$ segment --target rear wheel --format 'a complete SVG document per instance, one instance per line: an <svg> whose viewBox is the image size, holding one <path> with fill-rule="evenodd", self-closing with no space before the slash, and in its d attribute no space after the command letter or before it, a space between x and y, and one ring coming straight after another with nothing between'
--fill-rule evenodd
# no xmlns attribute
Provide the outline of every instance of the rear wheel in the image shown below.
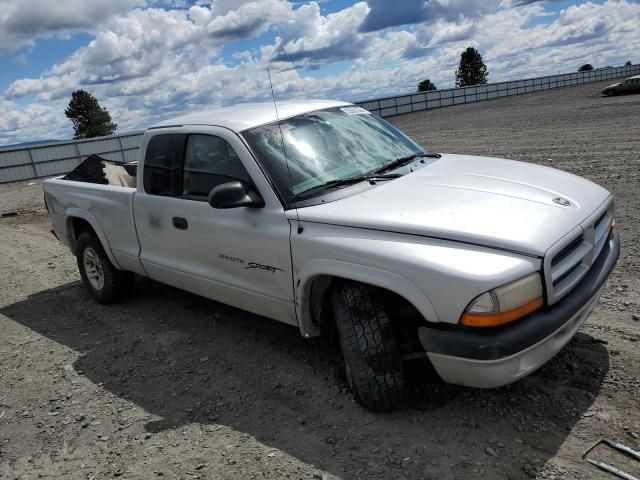
<svg viewBox="0 0 640 480"><path fill-rule="evenodd" d="M93 233L83 232L77 239L77 262L81 277L91 296L97 301L104 304L108 304L122 299L131 291L134 281L133 273L116 269L110 261L97 237Z"/></svg>
<svg viewBox="0 0 640 480"><path fill-rule="evenodd" d="M404 391L403 366L401 357L390 320L375 288L370 286L353 282L343 282L333 292L332 300L335 320L344 362L345 373L352 392L357 401L367 409L375 411L388 411L394 409L402 399Z"/></svg>

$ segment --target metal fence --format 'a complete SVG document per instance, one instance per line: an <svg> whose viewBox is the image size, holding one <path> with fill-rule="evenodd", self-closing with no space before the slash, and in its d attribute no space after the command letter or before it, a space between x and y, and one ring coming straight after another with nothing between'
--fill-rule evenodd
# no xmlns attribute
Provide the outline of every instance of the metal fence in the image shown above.
<svg viewBox="0 0 640 480"><path fill-rule="evenodd" d="M640 74L640 64L620 67L597 69L585 72L578 72L475 86L448 89L361 101L357 104L383 117L424 110L480 101L502 97L620 78ZM79 164L81 160L92 154L98 154L107 159L119 161L136 161L143 132L133 132L118 135L81 140L57 142L53 144L32 146L0 151L0 183L37 178L69 172Z"/></svg>
<svg viewBox="0 0 640 480"><path fill-rule="evenodd" d="M571 86L607 80L611 80L625 77L640 74L640 65L630 65L621 67L596 69L584 72L578 72L488 84L476 86L447 89L375 99L359 102L357 104L372 112L384 117L424 110L480 101L502 97Z"/></svg>
<svg viewBox="0 0 640 480"><path fill-rule="evenodd" d="M83 159L92 154L98 154L104 158L116 161L136 161L142 137L142 131L124 134L80 140L70 141L44 145L39 145L0 151L0 183L43 177L69 172L79 164Z"/></svg>

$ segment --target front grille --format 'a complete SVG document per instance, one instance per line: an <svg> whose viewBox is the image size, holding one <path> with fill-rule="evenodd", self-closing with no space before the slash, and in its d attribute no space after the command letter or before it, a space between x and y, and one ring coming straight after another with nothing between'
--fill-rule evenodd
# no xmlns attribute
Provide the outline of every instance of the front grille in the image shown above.
<svg viewBox="0 0 640 480"><path fill-rule="evenodd" d="M591 267L601 253L607 239L613 217L613 205L610 201L582 224L571 234L550 249L545 258L544 266L548 303L553 304L569 293L579 282Z"/></svg>
<svg viewBox="0 0 640 480"><path fill-rule="evenodd" d="M571 255L575 250L579 248L584 241L584 235L581 235L575 239L554 256L551 262L552 269L555 267L567 257Z"/></svg>
<svg viewBox="0 0 640 480"><path fill-rule="evenodd" d="M553 280L553 284L554 288L558 288L559 284L560 286L564 280L575 272L581 267L581 263L576 263L575 265L569 268L566 272L561 274L560 276Z"/></svg>

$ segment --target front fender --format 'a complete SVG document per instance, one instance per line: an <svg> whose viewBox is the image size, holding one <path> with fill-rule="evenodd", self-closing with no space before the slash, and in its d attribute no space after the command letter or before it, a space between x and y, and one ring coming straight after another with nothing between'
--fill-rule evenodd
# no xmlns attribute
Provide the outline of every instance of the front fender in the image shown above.
<svg viewBox="0 0 640 480"><path fill-rule="evenodd" d="M88 222L91 227L100 241L104 250L110 261L116 268L121 269L123 268L121 267L113 255L107 238L95 217L85 210L74 207L65 209L66 226L72 251L76 256L74 237L75 233L72 226L73 218L79 218Z"/></svg>
<svg viewBox="0 0 640 480"><path fill-rule="evenodd" d="M295 299L296 312L301 333L305 338L320 335L320 329L313 320L313 315L311 309L311 288L315 279L325 276L336 277L360 282L386 289L399 295L412 304L423 316L426 320L437 322L438 318L435 309L426 294L412 281L398 274L382 269L339 260L327 259L317 259L307 262L299 272L296 286Z"/></svg>

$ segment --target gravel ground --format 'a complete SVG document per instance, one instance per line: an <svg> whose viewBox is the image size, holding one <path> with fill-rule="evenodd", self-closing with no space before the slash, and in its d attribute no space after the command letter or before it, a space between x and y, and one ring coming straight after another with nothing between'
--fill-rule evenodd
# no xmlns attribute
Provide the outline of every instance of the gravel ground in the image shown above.
<svg viewBox="0 0 640 480"><path fill-rule="evenodd" d="M602 435L640 448L639 322L632 317L640 313L639 247L639 148L640 96L600 98L601 83L395 117L393 121L431 150L499 156L550 165L588 177L612 190L617 200L617 224L624 243L621 258L598 307L570 344L542 369L514 385L492 390L477 390L443 384L422 362L409 365L409 394L404 408L391 414L371 414L355 404L340 375L335 356L322 340L304 341L293 328L148 281L140 281L134 299L116 306L100 306L91 300L80 285L74 257L50 235L39 181L0 185L0 211L18 210L19 216L0 220L0 478L138 478L225 479L280 478L303 479L422 478L426 479L611 478L579 459L583 450ZM640 476L640 464L627 463L626 468ZM594 452L606 459L606 450Z"/></svg>

